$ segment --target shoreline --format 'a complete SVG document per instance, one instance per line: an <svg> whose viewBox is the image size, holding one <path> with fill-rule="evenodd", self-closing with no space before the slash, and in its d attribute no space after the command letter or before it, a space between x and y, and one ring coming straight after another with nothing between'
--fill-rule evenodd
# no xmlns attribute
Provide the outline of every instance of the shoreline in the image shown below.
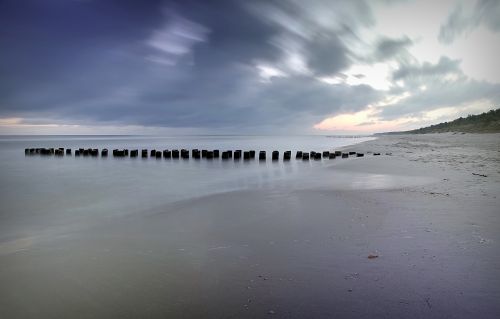
<svg viewBox="0 0 500 319"><path fill-rule="evenodd" d="M437 136L390 136L346 147L366 152L384 149L393 155L369 156L363 159L335 160L299 179L253 189L221 193L173 203L150 211L113 220L73 234L0 256L0 312L11 318L52 317L116 317L251 318L268 316L277 318L330 317L386 318L391 317L420 318L469 317L496 318L500 313L500 259L498 255L500 239L499 193L500 169L499 134L480 139L461 134L462 140L441 134Z"/></svg>

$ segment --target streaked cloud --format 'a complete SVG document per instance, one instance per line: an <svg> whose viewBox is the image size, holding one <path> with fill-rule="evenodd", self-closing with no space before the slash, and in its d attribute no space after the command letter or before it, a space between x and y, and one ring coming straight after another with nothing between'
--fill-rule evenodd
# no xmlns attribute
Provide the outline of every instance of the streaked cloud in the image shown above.
<svg viewBox="0 0 500 319"><path fill-rule="evenodd" d="M484 26L492 31L496 32L500 31L500 2L496 0L478 0L475 4L469 3L467 8L463 3L458 3L448 17L445 23L441 27L439 33L439 40L444 43L448 44L453 42L456 38L464 33L467 33L480 26Z"/></svg>
<svg viewBox="0 0 500 319"><path fill-rule="evenodd" d="M481 0L473 3L470 10L453 0L437 3L430 1L338 1L316 0L306 2L297 0L273 1L80 1L20 1L7 0L0 3L0 109L0 126L34 131L46 124L59 132L92 130L124 132L185 132L252 133L279 132L312 133L330 130L366 132L391 128L418 126L431 120L482 109L499 103L500 79L493 71L500 48L493 39L498 39L498 2ZM470 34L475 52L455 49ZM489 31L487 38L477 37L485 34L483 28Z"/></svg>
<svg viewBox="0 0 500 319"><path fill-rule="evenodd" d="M173 12L167 12L166 17L167 21L163 27L153 31L150 38L145 42L156 51L146 58L154 62L171 66L176 64L177 60L191 53L194 45L200 42L206 42L210 30L202 25L189 20Z"/></svg>

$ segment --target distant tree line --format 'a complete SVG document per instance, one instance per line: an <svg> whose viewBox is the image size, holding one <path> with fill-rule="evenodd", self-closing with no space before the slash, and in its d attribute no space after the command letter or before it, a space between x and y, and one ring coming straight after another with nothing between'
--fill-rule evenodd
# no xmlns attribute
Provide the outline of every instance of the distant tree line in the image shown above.
<svg viewBox="0 0 500 319"><path fill-rule="evenodd" d="M499 109L491 110L478 115L469 115L466 117L461 117L450 122L445 122L409 131L392 132L382 133L383 134L420 134L433 133L456 132L483 133L491 133L500 132L500 107Z"/></svg>

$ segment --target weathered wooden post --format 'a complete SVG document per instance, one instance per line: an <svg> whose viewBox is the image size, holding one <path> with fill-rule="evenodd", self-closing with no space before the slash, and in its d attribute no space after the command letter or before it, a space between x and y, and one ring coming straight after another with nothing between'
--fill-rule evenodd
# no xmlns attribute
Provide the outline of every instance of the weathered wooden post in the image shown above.
<svg viewBox="0 0 500 319"><path fill-rule="evenodd" d="M250 150L249 152L251 160L252 159L256 158L255 157L255 150Z"/></svg>
<svg viewBox="0 0 500 319"><path fill-rule="evenodd" d="M179 150L172 150L172 158L177 159L179 158Z"/></svg>
<svg viewBox="0 0 500 319"><path fill-rule="evenodd" d="M285 161L289 161L291 158L291 151L285 151L283 156L283 160Z"/></svg>
<svg viewBox="0 0 500 319"><path fill-rule="evenodd" d="M356 157L364 157L364 153L356 153Z"/></svg>
<svg viewBox="0 0 500 319"><path fill-rule="evenodd" d="M202 156L202 158L206 158L207 154L207 150L205 149L203 149L201 154Z"/></svg>
<svg viewBox="0 0 500 319"><path fill-rule="evenodd" d="M89 153L89 149L84 149L83 152L83 156L88 156L90 152Z"/></svg>
<svg viewBox="0 0 500 319"><path fill-rule="evenodd" d="M305 152L303 152L302 155L302 160L307 161L309 161L309 153Z"/></svg>
<svg viewBox="0 0 500 319"><path fill-rule="evenodd" d="M125 150L114 149L113 152L113 156L116 157L125 157Z"/></svg>
<svg viewBox="0 0 500 319"><path fill-rule="evenodd" d="M322 154L318 152L316 154L315 152L314 159L315 160L321 160L322 158Z"/></svg>
<svg viewBox="0 0 500 319"><path fill-rule="evenodd" d="M137 156L138 158L138 149L133 149L135 150L131 150L130 153L130 157L136 158Z"/></svg>
<svg viewBox="0 0 500 319"><path fill-rule="evenodd" d="M100 154L99 153L98 149L92 149L91 152L91 156L96 157Z"/></svg>
<svg viewBox="0 0 500 319"><path fill-rule="evenodd" d="M212 160L214 158L214 154L213 151L208 151L207 149L206 157L207 159Z"/></svg>
<svg viewBox="0 0 500 319"><path fill-rule="evenodd" d="M244 160L250 160L250 152L248 151L244 151L243 156Z"/></svg>
<svg viewBox="0 0 500 319"><path fill-rule="evenodd" d="M66 149L66 155L72 155L72 150L70 149Z"/></svg>
<svg viewBox="0 0 500 319"><path fill-rule="evenodd" d="M322 154L324 158L329 158L330 151L329 153L329 151L323 151L323 154Z"/></svg>
<svg viewBox="0 0 500 319"><path fill-rule="evenodd" d="M227 150L228 158L232 158L233 156L233 151L231 150Z"/></svg>
<svg viewBox="0 0 500 319"><path fill-rule="evenodd" d="M348 158L349 156L349 154L347 153L342 153L341 158Z"/></svg>
<svg viewBox="0 0 500 319"><path fill-rule="evenodd" d="M241 158L242 152L241 150L235 150L234 153L234 160L239 160Z"/></svg>
<svg viewBox="0 0 500 319"><path fill-rule="evenodd" d="M223 151L221 155L222 160L226 160L229 159L229 155L228 151Z"/></svg>
<svg viewBox="0 0 500 319"><path fill-rule="evenodd" d="M166 159L170 159L172 157L172 153L171 151L167 149L168 150L163 150L163 157Z"/></svg>
<svg viewBox="0 0 500 319"><path fill-rule="evenodd" d="M191 152L192 157L195 158L196 157L196 153L200 152L199 151L198 149L192 149Z"/></svg>
<svg viewBox="0 0 500 319"><path fill-rule="evenodd" d="M181 149L181 158L184 159L189 159L189 151L185 149Z"/></svg>
<svg viewBox="0 0 500 319"><path fill-rule="evenodd" d="M335 151L334 154L335 152L335 156L341 156L342 154L342 152L340 151Z"/></svg>
<svg viewBox="0 0 500 319"><path fill-rule="evenodd" d="M329 159L335 159L336 157L335 153L333 152L329 154Z"/></svg>
<svg viewBox="0 0 500 319"><path fill-rule="evenodd" d="M260 151L259 154L259 160L261 161L265 161L266 159L266 151Z"/></svg>
<svg viewBox="0 0 500 319"><path fill-rule="evenodd" d="M79 158L80 154L80 150L78 149L77 149L75 151L75 157L78 156Z"/></svg>
<svg viewBox="0 0 500 319"><path fill-rule="evenodd" d="M272 161L278 161L279 159L279 151L273 151L272 154Z"/></svg>
<svg viewBox="0 0 500 319"><path fill-rule="evenodd" d="M296 154L296 159L301 159L302 157L303 152L301 151L297 151Z"/></svg>
<svg viewBox="0 0 500 319"><path fill-rule="evenodd" d="M201 157L200 151L197 149L195 149L194 151L193 149L192 156L195 159L200 159Z"/></svg>
<svg viewBox="0 0 500 319"><path fill-rule="evenodd" d="M150 157L155 157L156 151L157 150L153 149L150 151Z"/></svg>
<svg viewBox="0 0 500 319"><path fill-rule="evenodd" d="M376 152L378 153L373 153L374 156L380 156L380 153Z"/></svg>
<svg viewBox="0 0 500 319"><path fill-rule="evenodd" d="M351 155L356 155L356 152L353 151L349 151L348 154Z"/></svg>
<svg viewBox="0 0 500 319"><path fill-rule="evenodd" d="M142 149L141 152L141 157L143 158L147 158L148 156L148 150L146 149Z"/></svg>

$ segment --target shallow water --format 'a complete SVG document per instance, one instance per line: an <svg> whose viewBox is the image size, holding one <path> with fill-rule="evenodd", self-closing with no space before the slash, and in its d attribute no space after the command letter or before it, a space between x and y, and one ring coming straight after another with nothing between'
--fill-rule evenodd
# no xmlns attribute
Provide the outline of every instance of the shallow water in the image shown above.
<svg viewBox="0 0 500 319"><path fill-rule="evenodd" d="M11 137L5 136L0 138L0 226L0 242L23 237L62 233L90 224L97 224L114 216L120 216L147 211L171 202L217 193L245 189L258 189L264 187L273 187L276 183L295 179L301 174L312 174L319 168L328 164L328 160L305 162L292 160L288 162L272 162L269 152L291 150L318 151L329 150L373 139L369 137L357 138L340 138L320 136L273 137L267 136L185 136L167 137L135 136L23 136ZM264 150L268 152L266 162L253 161L189 160L180 160L128 158L75 157L71 156L58 157L24 156L24 149L37 147L98 148L159 149L221 149Z"/></svg>

